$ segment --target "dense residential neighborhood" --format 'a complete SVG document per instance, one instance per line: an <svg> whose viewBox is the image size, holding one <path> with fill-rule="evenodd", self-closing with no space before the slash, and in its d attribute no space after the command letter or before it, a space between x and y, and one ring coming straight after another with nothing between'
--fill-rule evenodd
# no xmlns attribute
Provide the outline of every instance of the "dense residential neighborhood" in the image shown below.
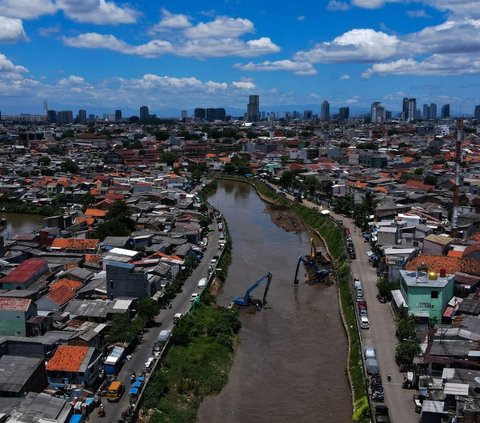
<svg viewBox="0 0 480 423"><path fill-rule="evenodd" d="M291 195L300 203L306 200L318 204L318 212L333 212L353 218L370 248L368 259L377 272L379 297L388 299L400 323L410 328L398 338L397 363L405 374L405 388L417 390L422 421L439 422L453 412L460 413L466 421L476 421L480 413L480 343L480 128L477 121L433 120L376 124L355 118L331 123L302 119L259 121L249 125L239 121L204 123L188 119L150 123L96 122L63 125L2 121L0 128L0 212L44 214L44 225L31 233L9 234L5 228L0 244L0 411L18 422L37 422L42 418L68 423L71 415L91 412L94 395L109 375L119 372L105 365L116 347L126 356L140 339L140 309L149 301L164 309L176 294L178 279L202 260L213 212L202 202L201 191L217 175L239 175L261 181L281 195ZM125 315L132 326L122 342L114 335L125 322L121 317ZM351 260L356 260L354 245L348 248Z"/></svg>

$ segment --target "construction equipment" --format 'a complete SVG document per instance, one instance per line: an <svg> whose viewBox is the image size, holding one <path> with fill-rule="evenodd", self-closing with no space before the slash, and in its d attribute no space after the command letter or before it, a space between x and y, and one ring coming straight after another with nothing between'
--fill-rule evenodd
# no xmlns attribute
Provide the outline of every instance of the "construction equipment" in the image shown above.
<svg viewBox="0 0 480 423"><path fill-rule="evenodd" d="M298 274L301 262L303 262L305 266L306 270L307 283L314 283L322 281L326 279L330 275L330 270L323 266L327 266L331 264L329 260L325 258L321 251L318 251L314 243L313 237L310 240L310 255L299 256L297 263L295 275L294 280L294 284L297 285L299 281L298 280Z"/></svg>
<svg viewBox="0 0 480 423"><path fill-rule="evenodd" d="M266 298L269 288L271 282L272 276L271 272L268 273L255 282L252 286L248 288L243 297L235 297L233 300L233 304L239 306L244 307L248 307L251 305L255 305L258 307L256 308L265 306L267 302ZM266 285L264 293L262 300L255 300L251 297L251 293L266 279Z"/></svg>

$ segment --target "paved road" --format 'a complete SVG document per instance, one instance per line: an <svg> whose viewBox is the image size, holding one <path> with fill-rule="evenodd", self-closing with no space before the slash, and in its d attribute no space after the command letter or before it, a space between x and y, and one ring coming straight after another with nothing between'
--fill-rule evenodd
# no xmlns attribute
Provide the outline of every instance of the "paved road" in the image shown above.
<svg viewBox="0 0 480 423"><path fill-rule="evenodd" d="M378 279L375 268L369 264L367 253L370 249L369 243L364 242L361 232L355 225L352 220L331 212L333 218L343 221L345 227L349 228L356 251L356 259L351 261L351 267L353 275L362 281L365 300L367 301L370 330L361 330L362 345L371 345L375 347L383 383L385 396L385 404L389 407L391 420L395 423L415 423L420 421L420 416L414 412L413 395L414 391L402 389L403 373L400 373L394 359L397 340L395 334L395 327L394 316L389 303L385 304L380 303L376 298L377 292L376 283ZM310 207L318 207L318 205L304 200L303 205ZM391 383L387 382L387 375L390 370L392 377ZM292 200L292 196L286 196Z"/></svg>
<svg viewBox="0 0 480 423"><path fill-rule="evenodd" d="M121 413L127 409L129 405L129 401L128 392L130 388L130 377L133 372L140 374L145 367L145 363L152 354L153 347L161 329L173 329L173 317L175 313L187 313L191 305L190 297L193 292L198 292L197 283L203 277L207 277L211 259L220 252L218 248L219 235L216 223L214 222L211 227L212 231L210 233L208 244L201 262L194 270L191 275L184 284L182 292L178 294L172 302L172 308L163 310L157 315L156 320L157 326L150 328L144 333L142 341L136 348L130 360L126 361L118 375L117 380L121 381L125 384L126 390L119 403L109 403L106 398L102 398L102 403L105 408L106 414L106 418L100 418L97 414L97 409L90 416L90 421L97 422L117 422L121 417Z"/></svg>

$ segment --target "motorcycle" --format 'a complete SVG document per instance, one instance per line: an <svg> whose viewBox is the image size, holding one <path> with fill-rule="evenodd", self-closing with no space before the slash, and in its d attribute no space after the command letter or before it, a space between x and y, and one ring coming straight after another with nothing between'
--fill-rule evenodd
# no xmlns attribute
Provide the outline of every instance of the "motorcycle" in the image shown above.
<svg viewBox="0 0 480 423"><path fill-rule="evenodd" d="M390 371L387 376L388 383L389 382L391 382L391 376Z"/></svg>
<svg viewBox="0 0 480 423"><path fill-rule="evenodd" d="M130 380L132 384L135 382L136 378L136 374L134 373L132 373L130 377Z"/></svg>
<svg viewBox="0 0 480 423"><path fill-rule="evenodd" d="M105 417L106 415L105 410L103 405L100 405L98 412L98 416L101 417Z"/></svg>

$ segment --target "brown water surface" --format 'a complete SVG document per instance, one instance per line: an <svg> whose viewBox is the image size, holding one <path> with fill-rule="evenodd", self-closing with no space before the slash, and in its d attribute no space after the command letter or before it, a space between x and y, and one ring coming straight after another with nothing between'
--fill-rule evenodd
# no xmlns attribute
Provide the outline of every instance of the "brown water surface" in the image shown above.
<svg viewBox="0 0 480 423"><path fill-rule="evenodd" d="M225 284L217 299L218 304L227 306L234 296L243 296L247 288L269 271L274 275L268 295L266 308L255 314L241 313L242 327L238 346L227 384L219 395L206 397L199 410L198 423L319 422L350 422L352 413L350 392L345 372L347 356L347 342L339 314L336 286L306 285L292 286L298 257L309 253L309 234L287 232L274 224L265 210L265 205L248 184L224 181L218 183L218 191L208 200L225 216L233 243L233 261ZM254 293L255 298L262 298L265 285L261 285Z"/></svg>
<svg viewBox="0 0 480 423"><path fill-rule="evenodd" d="M0 231L6 239L12 238L14 235L28 233L28 234L32 233L40 228L45 226L45 216L32 214L10 213L0 213L0 219L5 218L7 222L6 227L0 228Z"/></svg>

